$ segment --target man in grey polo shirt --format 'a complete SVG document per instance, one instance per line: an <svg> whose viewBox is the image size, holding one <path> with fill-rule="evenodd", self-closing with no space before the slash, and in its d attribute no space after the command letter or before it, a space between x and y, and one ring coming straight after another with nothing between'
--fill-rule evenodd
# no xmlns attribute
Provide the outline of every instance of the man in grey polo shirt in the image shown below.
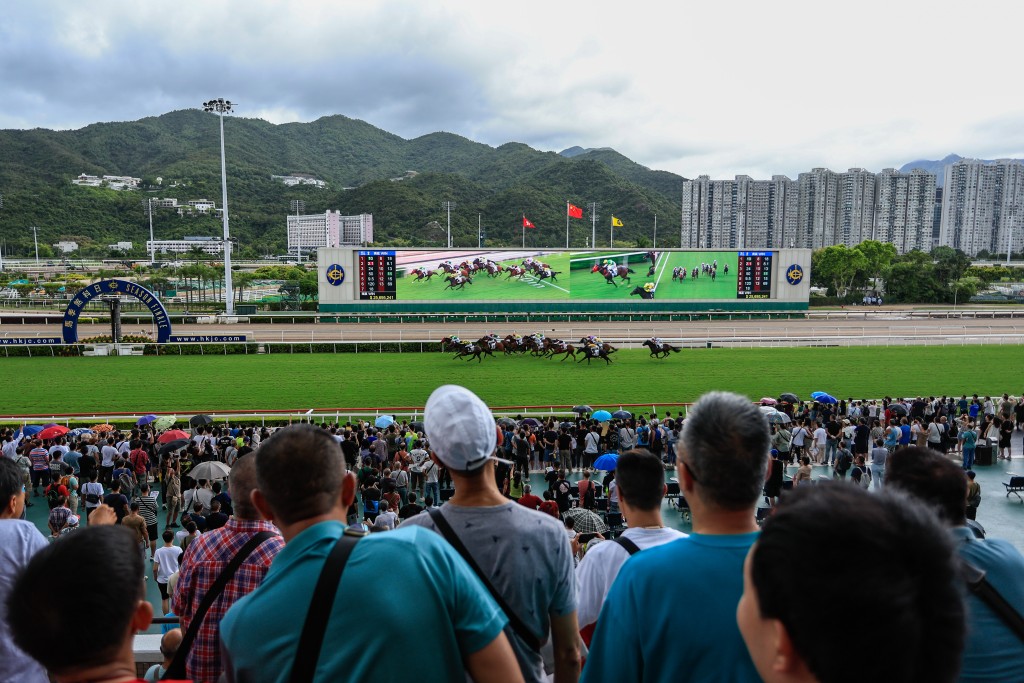
<svg viewBox="0 0 1024 683"><path fill-rule="evenodd" d="M450 471L456 493L438 510L452 533L468 553L471 567L475 562L485 582L490 582L506 604L510 622L520 621L523 628L505 627L526 681L547 681L538 644L552 637L555 682L576 681L579 674L579 640L576 613L576 583L571 549L563 525L556 519L508 500L497 489L494 473L498 429L489 408L473 393L460 386L446 385L435 390L426 403L424 423L434 460ZM422 525L447 536L427 511L406 521L402 526Z"/></svg>

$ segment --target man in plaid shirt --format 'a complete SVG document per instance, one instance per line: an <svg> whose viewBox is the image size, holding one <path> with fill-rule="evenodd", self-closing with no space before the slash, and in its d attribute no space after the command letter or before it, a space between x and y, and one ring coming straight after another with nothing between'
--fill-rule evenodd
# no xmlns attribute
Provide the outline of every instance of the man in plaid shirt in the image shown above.
<svg viewBox="0 0 1024 683"><path fill-rule="evenodd" d="M229 489L234 505L234 514L224 527L201 535L189 544L182 558L177 587L173 596L172 609L180 618L182 631L186 631L204 596L230 561L252 536L263 531L278 532L274 525L262 520L250 501L250 493L256 487L255 456L239 458L230 474ZM276 536L262 543L246 558L219 598L207 612L187 660L187 677L197 683L213 682L218 679L222 670L220 655L219 623L226 612L238 599L256 589L263 580L274 557L284 546L283 538Z"/></svg>

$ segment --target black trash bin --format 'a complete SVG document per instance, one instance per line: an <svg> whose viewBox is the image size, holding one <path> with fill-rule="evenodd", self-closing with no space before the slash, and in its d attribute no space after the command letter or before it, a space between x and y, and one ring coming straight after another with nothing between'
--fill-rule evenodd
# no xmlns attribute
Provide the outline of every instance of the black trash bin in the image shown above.
<svg viewBox="0 0 1024 683"><path fill-rule="evenodd" d="M995 458L995 451L996 447L991 445L978 445L976 448L974 466L992 466Z"/></svg>

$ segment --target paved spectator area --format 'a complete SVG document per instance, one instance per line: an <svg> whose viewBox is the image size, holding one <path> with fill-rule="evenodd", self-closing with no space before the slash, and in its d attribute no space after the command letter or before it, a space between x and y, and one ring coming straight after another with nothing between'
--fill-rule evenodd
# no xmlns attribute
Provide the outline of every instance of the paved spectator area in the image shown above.
<svg viewBox="0 0 1024 683"><path fill-rule="evenodd" d="M990 536L1005 539L1024 553L1024 506L1016 496L1006 497L1003 482L1009 481L1008 471L1024 475L1024 433L1018 431L1013 434L1012 461L998 461L990 466L976 466L977 480L982 486L982 501L977 514L977 521L983 525ZM44 497L28 498L35 505L27 509L28 519L36 524L44 535L48 535L47 522L48 511ZM666 524L685 532L691 529L680 512L664 503L662 512ZM147 596L158 612L160 607L160 595L155 581L150 570L147 582ZM535 492L540 493L547 487L542 472L531 472L530 480ZM831 476L831 468L817 465L814 469L814 477ZM160 532L164 530L164 515L162 509L159 518ZM574 483L581 477L577 472L567 478ZM666 482L676 475L674 471L666 471ZM787 473L794 475L797 467L789 467ZM159 633L159 627L153 627L150 632Z"/></svg>

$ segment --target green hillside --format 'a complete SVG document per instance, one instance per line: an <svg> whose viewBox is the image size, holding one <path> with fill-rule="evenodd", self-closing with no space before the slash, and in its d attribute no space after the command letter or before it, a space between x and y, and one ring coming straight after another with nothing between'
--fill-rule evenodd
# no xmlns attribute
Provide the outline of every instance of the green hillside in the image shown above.
<svg viewBox="0 0 1024 683"><path fill-rule="evenodd" d="M593 150L572 159L510 142L495 148L443 131L407 140L360 121L341 116L325 117L309 123L272 124L262 120L228 116L225 121L231 227L244 256L284 250L284 219L292 199L305 200L307 214L338 208L344 213L373 213L377 242L398 245L441 246L444 238L437 225L446 221L441 202L455 201L451 230L457 246L475 246L479 214L489 246L517 245L524 213L539 228L530 235L539 245L565 245L565 201L584 206L593 200L599 203L598 233L613 212L626 223L615 235L627 244L642 236L650 239L655 213L661 217L669 236L678 220L681 176L646 168L609 149ZM130 122L100 123L72 131L0 130L0 227L7 254L26 256L32 252L31 226L38 226L41 253L48 255L50 243L71 238L93 254L105 251L105 244L131 239L140 251L149 231L144 204L147 197L221 200L217 117L197 110L183 110ZM180 217L171 210L154 210L154 232L160 238L220 234L219 220L214 217ZM122 192L73 186L70 181L81 173L142 177L142 191ZM286 187L269 177L305 172L329 183L327 191L306 186ZM585 221L572 220L572 245L582 247L590 233L589 213Z"/></svg>

